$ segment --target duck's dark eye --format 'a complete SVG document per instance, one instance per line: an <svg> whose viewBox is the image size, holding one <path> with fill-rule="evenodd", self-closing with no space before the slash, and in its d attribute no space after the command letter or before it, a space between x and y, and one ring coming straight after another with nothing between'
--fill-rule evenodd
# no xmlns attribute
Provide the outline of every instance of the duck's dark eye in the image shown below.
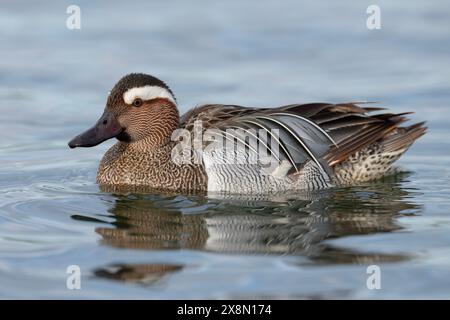
<svg viewBox="0 0 450 320"><path fill-rule="evenodd" d="M138 98L137 98L133 101L132 105L135 107L139 107L141 106L143 102L142 99Z"/></svg>

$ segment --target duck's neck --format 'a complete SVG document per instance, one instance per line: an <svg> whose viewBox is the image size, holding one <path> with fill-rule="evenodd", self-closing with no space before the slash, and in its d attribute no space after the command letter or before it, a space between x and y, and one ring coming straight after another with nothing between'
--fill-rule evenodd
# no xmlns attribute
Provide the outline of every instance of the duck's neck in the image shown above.
<svg viewBox="0 0 450 320"><path fill-rule="evenodd" d="M123 142L119 142L121 150L127 150L134 153L150 153L155 152L164 147L171 142L170 135L169 137L165 136L158 139L156 139L153 137L149 137L133 142L129 143Z"/></svg>

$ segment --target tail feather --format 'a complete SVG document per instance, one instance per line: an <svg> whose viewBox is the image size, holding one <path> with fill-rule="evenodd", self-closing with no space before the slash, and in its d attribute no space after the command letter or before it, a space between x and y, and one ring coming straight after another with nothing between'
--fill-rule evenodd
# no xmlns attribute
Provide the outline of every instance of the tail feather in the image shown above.
<svg viewBox="0 0 450 320"><path fill-rule="evenodd" d="M341 162L334 167L336 180L339 184L351 184L365 182L375 180L395 171L394 164L418 138L425 134L427 129L425 122L421 122L407 127L398 127L393 130L376 142L355 153L344 161Z"/></svg>
<svg viewBox="0 0 450 320"><path fill-rule="evenodd" d="M421 122L407 127L399 128L396 133L389 136L385 138L382 142L383 147L383 151L387 153L392 152L404 150L408 149L414 142L416 140L420 137L426 133L427 128L428 127L424 126L425 122Z"/></svg>

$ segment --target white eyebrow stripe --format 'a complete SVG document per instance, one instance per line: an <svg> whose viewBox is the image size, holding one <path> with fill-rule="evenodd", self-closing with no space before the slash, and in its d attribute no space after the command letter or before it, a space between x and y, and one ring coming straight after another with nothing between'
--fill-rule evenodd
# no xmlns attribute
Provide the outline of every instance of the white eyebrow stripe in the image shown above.
<svg viewBox="0 0 450 320"><path fill-rule="evenodd" d="M167 99L176 105L175 99L171 93L166 89L158 86L154 86L146 85L147 86L132 88L128 90L123 94L123 98L126 104L131 104L137 98L144 100L142 101L158 98L163 98Z"/></svg>

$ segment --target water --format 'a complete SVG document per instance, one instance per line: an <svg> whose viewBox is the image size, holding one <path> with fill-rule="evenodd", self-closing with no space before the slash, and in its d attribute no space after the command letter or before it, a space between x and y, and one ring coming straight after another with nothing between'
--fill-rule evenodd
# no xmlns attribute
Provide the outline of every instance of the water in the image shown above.
<svg viewBox="0 0 450 320"><path fill-rule="evenodd" d="M447 1L397 3L377 1L382 11L382 30L369 31L366 27L366 8L372 1L309 2L289 1L278 2L199 1L195 5L180 0L167 2L96 3L78 0L82 13L82 30L68 30L65 26L67 3L2 1L0 16L0 229L0 298L298 298L450 298L450 168L450 105L450 7ZM108 91L121 76L130 72L148 72L166 80L178 97L182 111L201 103L212 102L267 106L316 101L378 101L396 112L415 111L414 120L428 120L429 130L401 160L402 174L362 186L271 199L217 199L194 196L154 194L126 196L100 192L95 182L97 163L112 141L91 149L68 150L67 140L91 125L101 113ZM66 289L67 266L79 265L82 272L82 290ZM381 290L368 290L366 268L373 263L381 267Z"/></svg>

